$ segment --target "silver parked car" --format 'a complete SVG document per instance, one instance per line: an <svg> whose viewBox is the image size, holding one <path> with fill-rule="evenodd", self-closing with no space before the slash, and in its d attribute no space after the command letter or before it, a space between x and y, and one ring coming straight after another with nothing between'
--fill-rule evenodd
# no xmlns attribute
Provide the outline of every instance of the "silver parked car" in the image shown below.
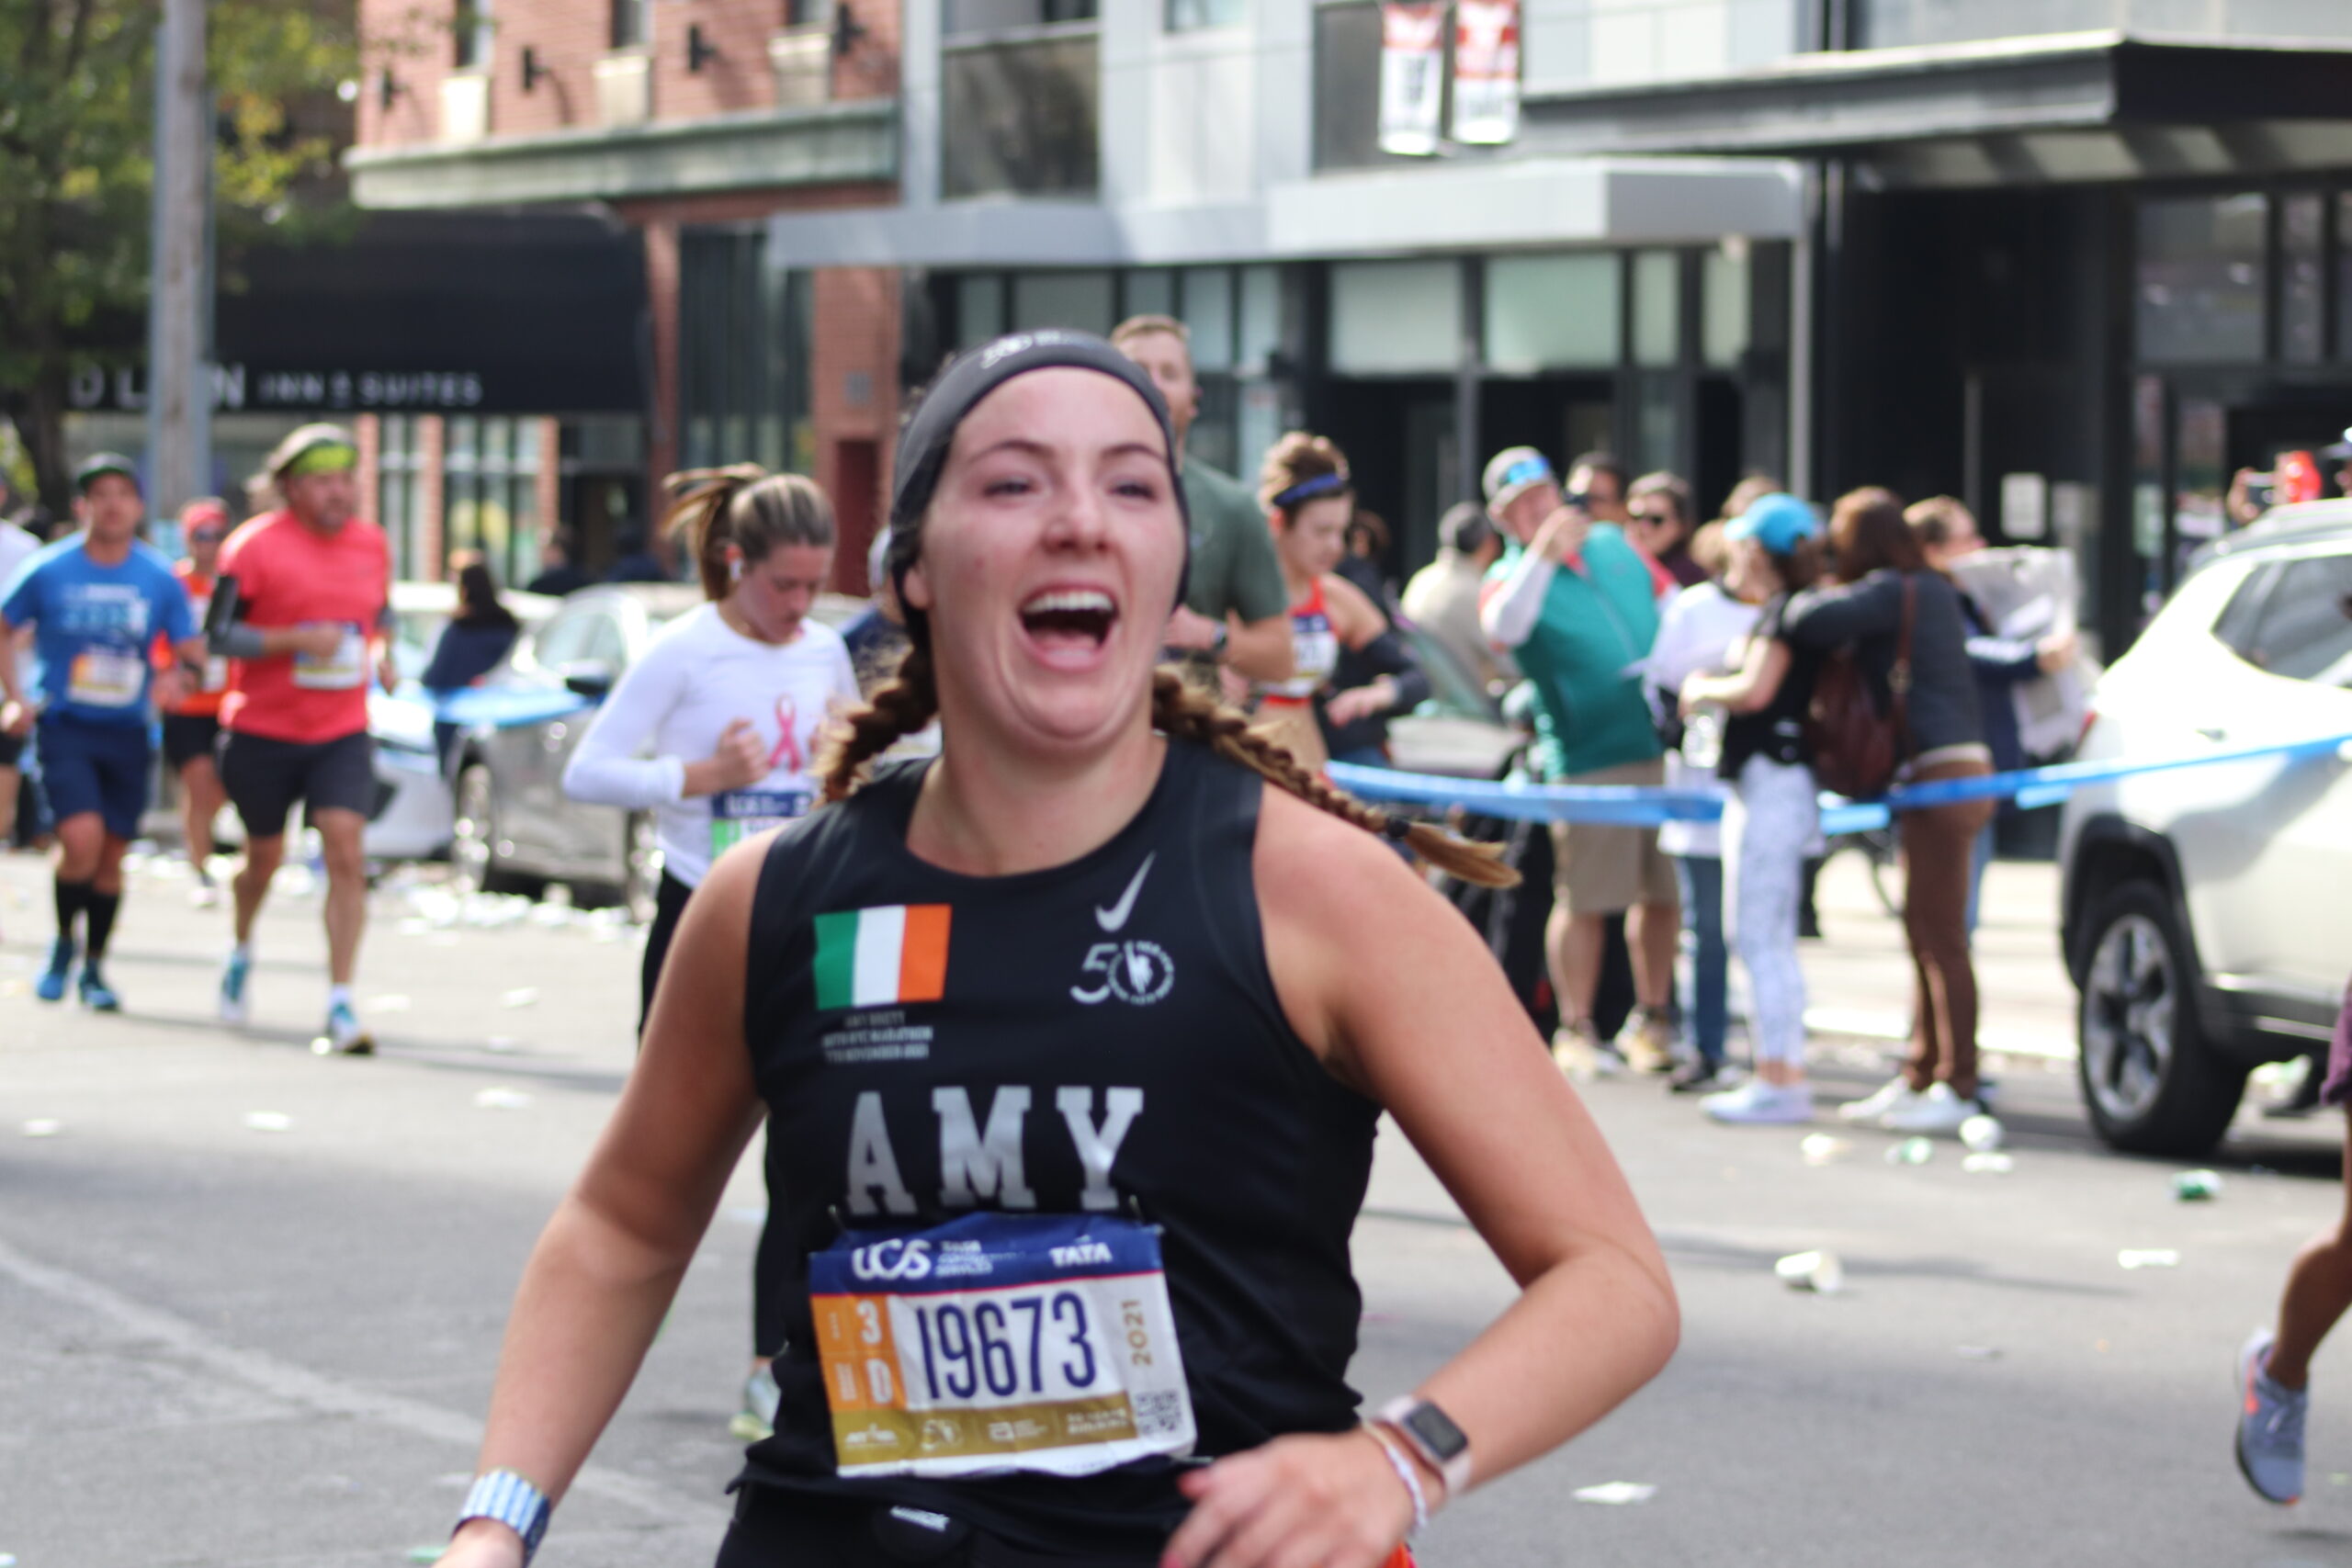
<svg viewBox="0 0 2352 1568"><path fill-rule="evenodd" d="M2120 1149L2191 1156L2217 1143L2232 1121L2252 1066L2311 1053L2328 1039L2352 966L2352 748L2294 761L2274 757L2138 775L2075 794L2062 816L2061 852L2064 953L2079 991L2079 1072L2088 1114L2100 1136ZM2130 651L2098 682L2083 760L2153 760L2352 735L2352 502L2292 507L2212 547Z"/></svg>
<svg viewBox="0 0 2352 1568"><path fill-rule="evenodd" d="M508 675L466 698L454 762L456 810L451 858L459 884L486 891L537 894L549 882L566 883L579 905L623 904L639 919L650 919L662 867L651 815L571 800L561 787L565 770L598 705L663 627L705 602L699 587L673 582L601 585L575 592L515 651ZM865 611L864 601L826 593L816 604L814 617L837 628Z"/></svg>

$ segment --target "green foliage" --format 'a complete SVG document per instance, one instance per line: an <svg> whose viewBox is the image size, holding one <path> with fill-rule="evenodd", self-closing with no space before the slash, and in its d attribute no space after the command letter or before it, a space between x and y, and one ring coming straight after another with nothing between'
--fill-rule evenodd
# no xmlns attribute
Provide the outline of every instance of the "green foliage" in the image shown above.
<svg viewBox="0 0 2352 1568"><path fill-rule="evenodd" d="M47 493L55 487L55 417L74 333L110 313L143 311L150 245L154 49L162 8L157 0L0 0L0 403L17 415ZM288 197L305 183L331 172L336 147L311 123L338 84L359 73L355 7L295 0L209 0L206 51L215 102L216 220L226 249L241 236L298 223L304 215Z"/></svg>

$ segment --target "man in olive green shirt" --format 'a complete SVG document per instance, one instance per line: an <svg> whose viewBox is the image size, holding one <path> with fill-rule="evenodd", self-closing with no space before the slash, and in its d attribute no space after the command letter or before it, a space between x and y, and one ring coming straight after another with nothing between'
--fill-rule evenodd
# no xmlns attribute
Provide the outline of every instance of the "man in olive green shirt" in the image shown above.
<svg viewBox="0 0 2352 1568"><path fill-rule="evenodd" d="M1198 408L1198 393L1184 325L1165 316L1138 316L1120 323L1110 341L1150 376L1168 404L1178 449L1181 479L1191 517L1192 547L1185 602L1172 615L1163 640L1170 649L1218 659L1238 674L1261 682L1285 680L1295 668L1286 589L1264 511L1243 482L1182 453L1185 439Z"/></svg>

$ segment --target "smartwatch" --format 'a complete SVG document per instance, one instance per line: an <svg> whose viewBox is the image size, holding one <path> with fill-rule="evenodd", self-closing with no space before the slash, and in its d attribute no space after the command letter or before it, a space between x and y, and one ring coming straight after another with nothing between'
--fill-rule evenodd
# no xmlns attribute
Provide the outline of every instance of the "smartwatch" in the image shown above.
<svg viewBox="0 0 2352 1568"><path fill-rule="evenodd" d="M522 1539L525 1562L527 1566L546 1533L553 1505L532 1483L514 1472L499 1469L476 1477L452 1530L475 1518L487 1518L507 1525Z"/></svg>
<svg viewBox="0 0 2352 1568"><path fill-rule="evenodd" d="M1446 1488L1449 1502L1468 1489L1473 1472L1468 1438L1444 1412L1430 1401L1406 1395L1382 1407L1374 1419L1397 1433L1421 1460L1440 1474Z"/></svg>

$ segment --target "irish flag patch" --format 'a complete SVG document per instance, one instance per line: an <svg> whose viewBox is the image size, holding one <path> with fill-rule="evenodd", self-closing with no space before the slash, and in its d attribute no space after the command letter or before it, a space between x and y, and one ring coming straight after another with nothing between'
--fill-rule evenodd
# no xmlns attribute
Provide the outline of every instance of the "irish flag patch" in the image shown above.
<svg viewBox="0 0 2352 1568"><path fill-rule="evenodd" d="M854 1009L936 1000L944 995L951 912L950 905L882 907L820 914L815 919L817 943L815 960L817 1006L822 1010Z"/></svg>

